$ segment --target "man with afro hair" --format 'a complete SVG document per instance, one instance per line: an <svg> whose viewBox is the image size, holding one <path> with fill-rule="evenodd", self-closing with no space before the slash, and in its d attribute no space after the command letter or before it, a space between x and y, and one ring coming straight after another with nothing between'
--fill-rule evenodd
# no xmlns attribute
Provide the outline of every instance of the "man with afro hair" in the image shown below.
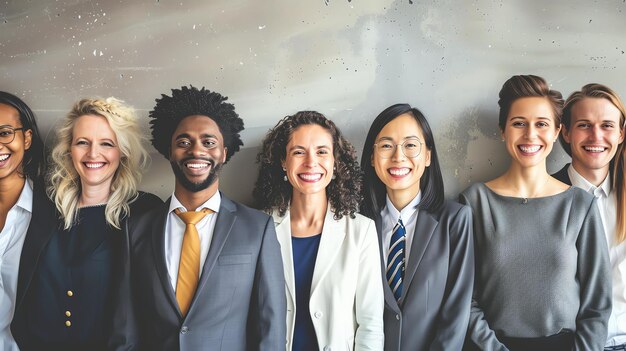
<svg viewBox="0 0 626 351"><path fill-rule="evenodd" d="M286 334L286 307L283 272L280 250L271 216L232 201L219 191L219 170L243 145L239 134L243 129L243 122L227 99L219 93L191 86L172 90L171 96L162 95L150 113L153 147L170 161L175 177L175 187L172 195L164 205L131 221L131 267L139 350L189 351L204 350L284 350Z"/></svg>

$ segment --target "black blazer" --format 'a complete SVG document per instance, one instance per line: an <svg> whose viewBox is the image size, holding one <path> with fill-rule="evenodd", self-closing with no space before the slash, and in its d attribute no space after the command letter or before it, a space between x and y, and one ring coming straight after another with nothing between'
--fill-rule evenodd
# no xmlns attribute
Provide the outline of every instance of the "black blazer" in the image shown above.
<svg viewBox="0 0 626 351"><path fill-rule="evenodd" d="M570 163L568 163L556 173L552 174L553 177L562 182L569 185L572 185L572 183L569 176L568 169L569 169Z"/></svg>
<svg viewBox="0 0 626 351"><path fill-rule="evenodd" d="M130 225L131 246L132 288L136 314L138 318L140 349L152 351L171 351L216 350L233 351L256 350L278 351L285 350L286 338L286 299L282 260L273 220L268 215L232 201L222 194L220 207L217 217L210 246L197 288L187 315L183 317L179 309L166 265L164 247L164 232L170 201L138 218L131 218Z"/></svg>
<svg viewBox="0 0 626 351"><path fill-rule="evenodd" d="M419 209L417 221L406 270L401 299L397 303L386 279L386 268L381 264L381 270L384 288L385 306L384 315L385 351L460 350L463 344L469 321L474 273L474 259L472 213L470 208L455 202L446 202L441 210L435 213ZM382 221L379 213L375 219L381 250L381 263L388 250L383 247L381 231Z"/></svg>
<svg viewBox="0 0 626 351"><path fill-rule="evenodd" d="M27 317L24 302L29 292L30 285L37 268L41 256L53 234L57 231L61 224L60 216L53 202L47 197L43 186L35 186L33 198L33 213L23 246L20 262L16 300L16 306L11 328L12 333L18 345L22 351L29 350L29 338L27 332ZM129 242L126 228L127 220L123 218L122 225L124 236L122 248L121 276L114 280L112 289L114 293L112 297L114 305L120 304L122 309L130 310L130 306L129 257ZM161 199L152 194L139 192L138 198L130 204L131 215L138 215L157 205L163 203ZM110 331L115 324L118 331L123 330L117 335L113 334L110 338L126 338L125 333L129 331L131 327L125 320L121 319L117 321L111 321ZM102 345L103 350L107 345Z"/></svg>

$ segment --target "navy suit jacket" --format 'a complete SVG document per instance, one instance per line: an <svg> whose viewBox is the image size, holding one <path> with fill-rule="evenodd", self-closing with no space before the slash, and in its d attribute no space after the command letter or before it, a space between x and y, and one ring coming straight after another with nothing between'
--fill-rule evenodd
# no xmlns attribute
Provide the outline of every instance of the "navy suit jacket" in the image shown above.
<svg viewBox="0 0 626 351"><path fill-rule="evenodd" d="M285 350L286 338L286 309L285 284L281 255L273 221L268 215L234 202L222 195L212 239L196 292L186 316L182 316L169 278L164 251L164 231L169 208L169 202L138 218L131 220L131 271L135 309L139 328L140 349L154 351L177 351L221 350L228 351L261 350L275 351Z"/></svg>
<svg viewBox="0 0 626 351"><path fill-rule="evenodd" d="M415 231L405 273L402 295L398 303L386 281L386 268L381 264L385 301L384 319L385 351L461 350L468 327L474 276L474 259L472 214L470 208L455 202L446 202L442 210L436 213L419 210ZM388 248L383 248L381 231L382 219L378 214L375 219L381 250L381 263Z"/></svg>
<svg viewBox="0 0 626 351"><path fill-rule="evenodd" d="M33 213L26 236L21 256L16 297L16 307L11 327L12 334L21 350L34 350L39 348L30 344L34 341L29 338L27 325L28 321L25 305L31 287L31 283L39 265L41 257L54 233L58 233L61 224L60 215L56 209L55 204L47 197L43 184L35 184L33 196ZM122 229L118 232L123 235L119 266L113 281L111 303L118 311L131 311L130 298L130 289L129 242L127 228L128 221L126 217L121 223ZM133 319L122 315L113 320L106 321L107 328L105 332L107 343L124 344L130 339L133 326ZM138 198L130 204L131 214L139 214L158 204L162 204L162 200L152 194L139 192ZM79 311L74 311L72 319L74 324L80 324L79 318L90 318ZM98 345L98 349L107 349L107 345ZM65 296L63 292L58 296ZM90 294L86 290L84 294Z"/></svg>

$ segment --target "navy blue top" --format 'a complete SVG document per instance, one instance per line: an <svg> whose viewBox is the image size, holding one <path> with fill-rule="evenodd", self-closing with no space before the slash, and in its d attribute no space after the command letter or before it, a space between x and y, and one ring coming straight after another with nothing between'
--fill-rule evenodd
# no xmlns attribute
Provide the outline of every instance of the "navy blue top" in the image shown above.
<svg viewBox="0 0 626 351"><path fill-rule="evenodd" d="M319 349L315 332L310 315L309 304L311 287L316 258L321 237L321 234L313 236L300 238L292 237L292 244L294 263L294 269L296 292L296 315L292 351L317 351Z"/></svg>
<svg viewBox="0 0 626 351"><path fill-rule="evenodd" d="M111 283L119 262L121 241L120 232L111 227L106 223L104 211L105 205L81 208L78 211L78 223L68 230L56 230L42 254L38 268L33 278L31 293L27 298L28 333L34 346L40 345L41 349L88 350L98 350L104 347L106 334L109 327L106 321L111 320L109 314L112 309L111 294Z"/></svg>

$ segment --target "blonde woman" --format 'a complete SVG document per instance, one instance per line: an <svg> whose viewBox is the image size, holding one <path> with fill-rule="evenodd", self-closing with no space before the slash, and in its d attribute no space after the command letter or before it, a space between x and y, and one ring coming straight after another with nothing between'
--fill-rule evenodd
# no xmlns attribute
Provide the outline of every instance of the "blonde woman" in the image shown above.
<svg viewBox="0 0 626 351"><path fill-rule="evenodd" d="M18 285L18 304L12 326L13 333L21 351L49 349L80 350L103 350L112 337L113 315L116 305L128 303L129 298L127 218L145 211L162 202L154 195L137 191L142 169L148 161L133 109L114 98L103 99L84 99L75 104L58 131L56 144L52 152L52 163L49 175L48 194L58 209L58 218L50 219L49 230L33 233L25 241ZM125 320L116 321L116 329L124 329Z"/></svg>

